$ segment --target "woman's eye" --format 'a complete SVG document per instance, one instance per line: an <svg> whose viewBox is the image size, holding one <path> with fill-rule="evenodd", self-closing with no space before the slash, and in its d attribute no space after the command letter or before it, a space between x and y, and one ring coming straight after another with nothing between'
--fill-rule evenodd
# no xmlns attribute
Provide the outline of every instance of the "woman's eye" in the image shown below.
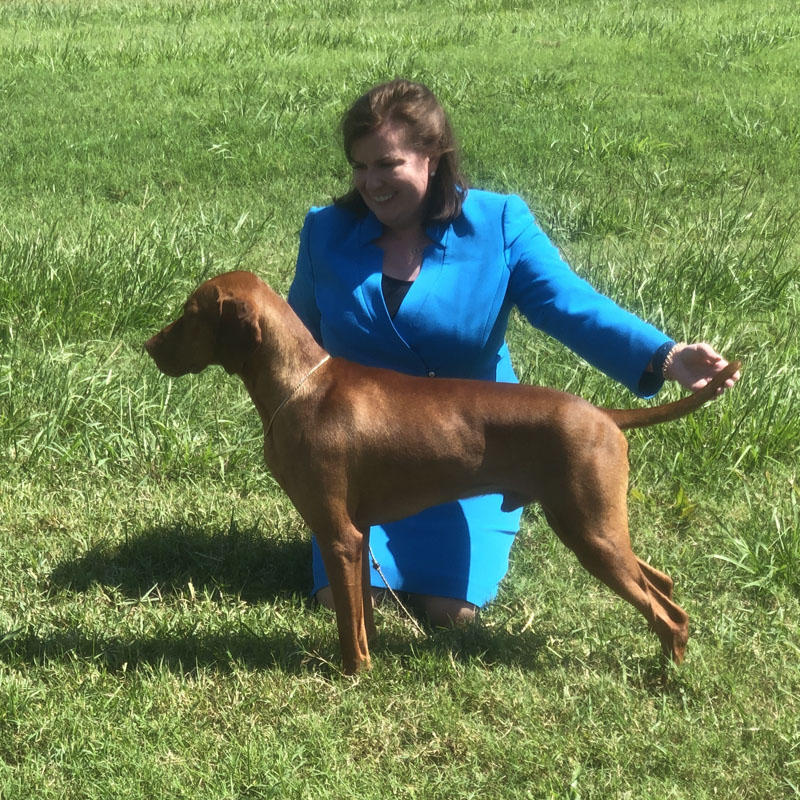
<svg viewBox="0 0 800 800"><path fill-rule="evenodd" d="M372 169L386 170L390 171L398 168L402 166L404 162L402 159L393 159L378 162L373 165ZM368 169L367 165L358 163L350 163L351 168L354 173L362 173Z"/></svg>

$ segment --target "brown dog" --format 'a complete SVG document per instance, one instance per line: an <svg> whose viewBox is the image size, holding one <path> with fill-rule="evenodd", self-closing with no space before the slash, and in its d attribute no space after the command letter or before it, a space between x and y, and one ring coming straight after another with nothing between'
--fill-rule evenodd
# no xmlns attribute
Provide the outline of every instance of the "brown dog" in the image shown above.
<svg viewBox="0 0 800 800"><path fill-rule="evenodd" d="M505 510L538 501L556 534L577 556L584 567L642 613L675 663L682 661L688 636L688 614L672 601L672 579L635 557L629 542L626 503L628 479L627 443L620 429L647 426L681 417L713 397L740 364L731 364L705 388L672 404L635 410L602 410L574 396L546 388L477 381L412 377L327 356L289 306L254 274L235 271L206 281L187 299L183 315L144 344L160 370L173 378L217 363L242 378L265 425L264 454L267 466L318 539L333 595L345 672L352 673L369 666L368 639L374 632L366 556L369 526L403 518L435 504L487 493L503 493Z"/></svg>

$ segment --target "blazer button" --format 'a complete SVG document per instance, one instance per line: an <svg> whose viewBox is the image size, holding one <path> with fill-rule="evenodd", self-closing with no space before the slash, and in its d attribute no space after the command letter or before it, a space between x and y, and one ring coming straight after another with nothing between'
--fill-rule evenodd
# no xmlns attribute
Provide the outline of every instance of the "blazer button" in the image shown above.
<svg viewBox="0 0 800 800"><path fill-rule="evenodd" d="M436 373L434 371L430 371L429 373L428 371L428 377L435 377Z"/></svg>

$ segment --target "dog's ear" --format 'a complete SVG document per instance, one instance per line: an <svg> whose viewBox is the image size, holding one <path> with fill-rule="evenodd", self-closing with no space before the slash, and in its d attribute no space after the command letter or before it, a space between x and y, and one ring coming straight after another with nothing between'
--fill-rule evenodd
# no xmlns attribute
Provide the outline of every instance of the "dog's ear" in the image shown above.
<svg viewBox="0 0 800 800"><path fill-rule="evenodd" d="M229 374L240 373L246 360L251 356L260 345L262 340L260 326L253 306L245 300L238 298L226 298L220 301L220 323L217 344L219 362Z"/></svg>

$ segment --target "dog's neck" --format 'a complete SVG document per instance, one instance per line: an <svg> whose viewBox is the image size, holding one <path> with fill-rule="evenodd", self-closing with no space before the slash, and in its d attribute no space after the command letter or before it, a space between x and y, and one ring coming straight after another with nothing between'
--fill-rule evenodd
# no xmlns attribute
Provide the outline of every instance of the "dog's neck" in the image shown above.
<svg viewBox="0 0 800 800"><path fill-rule="evenodd" d="M303 323L287 303L264 284L258 300L261 344L244 366L241 377L263 420L270 419L279 406L301 379L315 367L326 356L326 351L319 346ZM275 346L280 341L280 347Z"/></svg>

